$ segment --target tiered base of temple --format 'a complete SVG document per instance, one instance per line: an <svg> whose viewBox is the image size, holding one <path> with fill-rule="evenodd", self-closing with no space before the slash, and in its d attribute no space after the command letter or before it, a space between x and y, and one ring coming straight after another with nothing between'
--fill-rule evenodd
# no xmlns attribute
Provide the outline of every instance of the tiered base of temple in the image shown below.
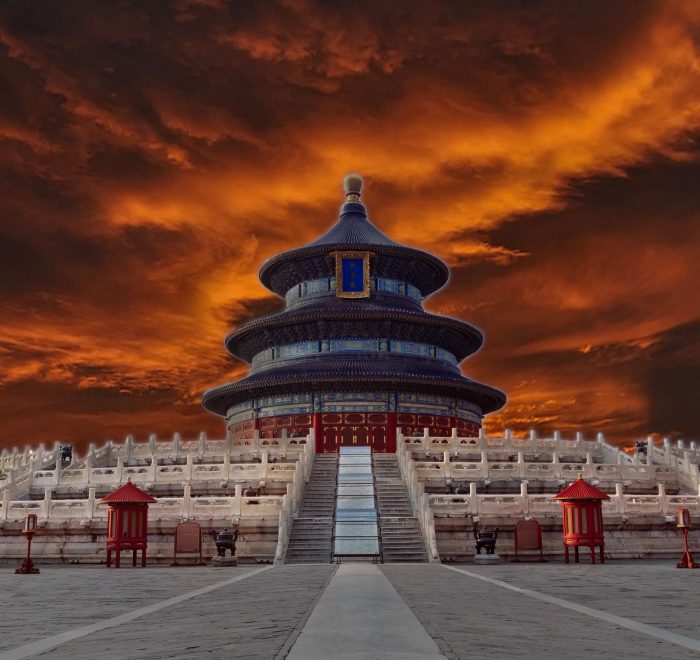
<svg viewBox="0 0 700 660"><path fill-rule="evenodd" d="M174 527L183 520L194 520L202 526L205 557L215 555L214 534L225 528L238 528L237 556L241 562L285 562L291 530L304 502L305 486L311 476L315 453L314 429L302 437L262 437L259 432L245 439L181 441L177 434L170 443L157 441L110 443L62 466L60 450L28 449L0 455L0 561L14 563L24 556L27 544L20 532L26 513L36 513L40 524L32 545L35 557L41 562L104 562L107 509L96 501L129 479L158 499L150 508L148 563L167 563L172 560ZM608 558L678 557L682 538L675 526L677 508L687 508L695 520L700 514L700 452L696 446L655 445L651 440L633 456L608 445L600 435L596 440L575 439L525 437L465 437L454 428L449 435L396 434L396 457L411 509L401 512L419 527L430 561L472 561L474 554L474 526L499 528L497 553L506 560L514 555L513 532L518 520L535 519L541 524L545 557L563 557L560 505L552 497L579 475L611 495L602 505ZM380 519L398 515L382 508L399 504L375 489ZM400 539L392 529L393 554L400 550ZM690 545L698 545L698 532L691 530Z"/></svg>
<svg viewBox="0 0 700 660"><path fill-rule="evenodd" d="M279 438L284 433L289 437L304 437L313 429L315 440L315 452L320 453L337 453L342 446L370 446L375 453L396 453L397 430L404 435L423 434L426 428L431 436L447 437L455 428L460 436L475 436L480 432L481 425L473 421L445 415L386 412L333 412L263 417L233 424L230 428L234 440L270 439Z"/></svg>

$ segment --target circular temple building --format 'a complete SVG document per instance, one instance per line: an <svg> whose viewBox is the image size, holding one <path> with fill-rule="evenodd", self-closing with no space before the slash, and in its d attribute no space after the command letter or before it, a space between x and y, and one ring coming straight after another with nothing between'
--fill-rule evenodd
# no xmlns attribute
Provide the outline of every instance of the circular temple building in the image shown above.
<svg viewBox="0 0 700 660"><path fill-rule="evenodd" d="M276 255L263 263L259 274L262 284L286 301L282 312L246 323L225 337L225 345L232 355L252 365L245 378L210 389L202 395L204 408L226 418L228 429L234 438L252 438L257 429L261 437L306 435L310 427L315 430L316 452L336 452L341 445L367 445L377 452L395 452L397 427L407 436L428 429L431 435L450 435L453 426L462 435L478 435L484 415L503 407L506 396L499 390L462 376L458 364L479 349L484 338L478 329L462 321L428 313L421 307L424 300L446 284L450 275L447 265L430 253L400 244L387 237L371 223L361 199L362 178L351 174L344 179L345 199L337 223L318 239L302 247Z"/></svg>

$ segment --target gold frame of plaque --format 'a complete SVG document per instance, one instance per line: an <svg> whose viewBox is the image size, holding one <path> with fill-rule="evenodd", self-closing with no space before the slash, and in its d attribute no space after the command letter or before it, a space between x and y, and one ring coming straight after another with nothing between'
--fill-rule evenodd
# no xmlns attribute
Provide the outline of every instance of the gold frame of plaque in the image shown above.
<svg viewBox="0 0 700 660"><path fill-rule="evenodd" d="M371 287L370 272L370 259L371 253L350 251L351 252L335 252L336 266L336 298L369 298ZM362 288L355 291L347 290L343 287L343 259L362 260Z"/></svg>

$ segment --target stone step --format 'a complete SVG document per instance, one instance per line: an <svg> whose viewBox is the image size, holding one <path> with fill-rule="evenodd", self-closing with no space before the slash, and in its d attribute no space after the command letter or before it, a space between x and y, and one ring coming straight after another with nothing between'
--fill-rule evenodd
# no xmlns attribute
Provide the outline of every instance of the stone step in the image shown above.
<svg viewBox="0 0 700 660"><path fill-rule="evenodd" d="M396 456L392 455L373 456L373 468L375 481L377 508L380 516L379 521L382 543L382 554L384 563L399 562L427 562L427 555L419 523L414 517L411 501L399 468Z"/></svg>
<svg viewBox="0 0 700 660"><path fill-rule="evenodd" d="M320 531L312 533L302 533L290 535L290 540L298 541L311 542L319 543L325 540L329 540L332 536L332 528L330 525L327 530Z"/></svg>
<svg viewBox="0 0 700 660"><path fill-rule="evenodd" d="M318 523L298 523L298 521L294 521L292 532L299 531L305 533L309 533L332 528L333 524L333 518L330 516L324 519L319 519Z"/></svg>
<svg viewBox="0 0 700 660"><path fill-rule="evenodd" d="M331 539L330 538L313 541L290 540L288 547L290 551L294 550L300 552L304 550L308 550L312 552L324 551L331 546Z"/></svg>
<svg viewBox="0 0 700 660"><path fill-rule="evenodd" d="M312 516L318 518L325 518L332 519L334 511L331 507L331 509L302 509L300 513L305 516Z"/></svg>
<svg viewBox="0 0 700 660"><path fill-rule="evenodd" d="M327 518L332 518L334 512L333 508L323 509L310 509L304 508L299 512L306 517Z"/></svg>
<svg viewBox="0 0 700 660"><path fill-rule="evenodd" d="M293 522L284 563L306 564L311 563L329 563L331 559L333 524L337 483L337 455L315 455L309 482L305 486L298 517Z"/></svg>
<svg viewBox="0 0 700 660"><path fill-rule="evenodd" d="M381 517L385 518L392 517L407 517L413 515L413 511L409 507L404 509L390 509L392 510L381 509Z"/></svg>
<svg viewBox="0 0 700 660"><path fill-rule="evenodd" d="M331 562L330 554L329 552L328 556L308 557L292 557L287 560L286 563L293 564L313 564L326 563L326 564Z"/></svg>

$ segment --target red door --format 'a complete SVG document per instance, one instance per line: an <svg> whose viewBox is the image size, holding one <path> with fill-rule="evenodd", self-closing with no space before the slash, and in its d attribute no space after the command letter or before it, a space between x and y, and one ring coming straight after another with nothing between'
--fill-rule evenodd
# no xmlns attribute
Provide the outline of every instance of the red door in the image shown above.
<svg viewBox="0 0 700 660"><path fill-rule="evenodd" d="M342 414L332 413L321 414L321 430L323 452L337 452L340 446L371 446L375 452L387 452L387 416L383 414L349 413Z"/></svg>
<svg viewBox="0 0 700 660"><path fill-rule="evenodd" d="M378 426L376 425L371 427L371 436L370 443L372 447L374 452L386 452L386 426Z"/></svg>

